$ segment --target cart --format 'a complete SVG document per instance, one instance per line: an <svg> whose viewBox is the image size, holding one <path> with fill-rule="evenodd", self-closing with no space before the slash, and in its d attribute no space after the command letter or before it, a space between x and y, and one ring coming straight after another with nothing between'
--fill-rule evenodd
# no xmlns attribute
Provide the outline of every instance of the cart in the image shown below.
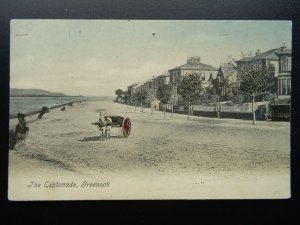
<svg viewBox="0 0 300 225"><path fill-rule="evenodd" d="M129 135L130 134L132 125L130 119L127 117L112 115L105 115L111 118L112 122L112 123L110 126L109 133L105 132L106 130L107 132L107 126L99 124L101 123L99 122L92 123L92 124L97 126L102 133L101 134L102 140L103 138L116 137L123 137L127 138Z"/></svg>

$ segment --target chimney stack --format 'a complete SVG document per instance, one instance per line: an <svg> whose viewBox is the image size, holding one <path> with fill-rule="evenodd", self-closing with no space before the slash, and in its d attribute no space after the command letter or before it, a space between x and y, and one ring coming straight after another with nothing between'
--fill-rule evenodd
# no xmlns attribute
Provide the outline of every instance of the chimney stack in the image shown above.
<svg viewBox="0 0 300 225"><path fill-rule="evenodd" d="M187 60L187 63L200 63L200 57L198 56L191 56L193 57L189 57Z"/></svg>
<svg viewBox="0 0 300 225"><path fill-rule="evenodd" d="M257 48L256 55L256 56L260 54L260 50L258 49Z"/></svg>
<svg viewBox="0 0 300 225"><path fill-rule="evenodd" d="M284 42L281 47L281 52L285 52L283 51L287 48Z"/></svg>

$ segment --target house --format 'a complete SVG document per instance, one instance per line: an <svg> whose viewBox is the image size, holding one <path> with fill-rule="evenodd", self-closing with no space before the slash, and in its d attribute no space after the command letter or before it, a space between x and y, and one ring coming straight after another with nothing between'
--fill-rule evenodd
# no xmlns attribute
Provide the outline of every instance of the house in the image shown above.
<svg viewBox="0 0 300 225"><path fill-rule="evenodd" d="M189 57L186 64L176 67L172 69L168 70L170 78L170 83L180 83L182 80L183 76L188 74L195 73L200 74L202 80L205 87L208 87L208 81L211 74L217 74L218 70L218 69L210 65L204 64L200 62L200 57L196 56L194 57Z"/></svg>
<svg viewBox="0 0 300 225"><path fill-rule="evenodd" d="M274 69L274 85L272 88L271 92L277 94L278 98L278 101L284 101L288 102L290 100L291 90L291 66L292 56L291 49L288 49L284 44L279 48L272 49L262 53L260 53L258 49L255 56L251 57L245 57L237 61L236 60L237 65L238 77L239 78L239 74L243 72L245 69L249 68L253 69L260 68L264 67L268 65L272 65ZM238 78L237 82L239 87L240 81Z"/></svg>
<svg viewBox="0 0 300 225"><path fill-rule="evenodd" d="M275 53L278 57L278 65L279 69L277 79L277 88L278 100L279 102L290 103L291 93L291 83L292 55L291 49L287 49L287 47L283 44L280 49L281 50Z"/></svg>
<svg viewBox="0 0 300 225"><path fill-rule="evenodd" d="M130 92L132 93L136 93L140 91L145 90L145 83L147 82L141 82L136 84L135 84L134 88L134 92Z"/></svg>
<svg viewBox="0 0 300 225"><path fill-rule="evenodd" d="M214 78L212 74L210 75L209 80L209 88L208 88L210 93L219 95L220 96L224 96L228 94L229 93L234 93L236 89L237 74L237 70L236 69L232 63L225 63L220 65L218 72L215 78Z"/></svg>
<svg viewBox="0 0 300 225"><path fill-rule="evenodd" d="M263 68L264 67L271 65L274 69L274 81L278 75L279 68L278 63L278 58L277 53L280 52L280 48L275 48L262 53L261 54L259 49L257 50L255 56L247 57L245 57L241 59L236 61L237 65L237 77L238 77L237 83L238 89L240 86L240 82L241 82L240 78L240 74L241 74L246 71L244 70L250 69L254 70ZM272 92L276 93L276 86L274 85L273 89L272 87Z"/></svg>
<svg viewBox="0 0 300 225"><path fill-rule="evenodd" d="M170 83L170 81L169 74L161 74L163 75L159 75L155 77L154 77L152 85L153 90L156 92L157 92L158 88L162 86Z"/></svg>
<svg viewBox="0 0 300 225"><path fill-rule="evenodd" d="M247 57L245 57L241 59L236 61L237 64L238 74L246 69L250 69L249 68L256 70L255 69L263 68L265 66L270 65L270 64L274 66L275 70L275 74L278 74L278 56L275 54L278 53L280 50L280 48L275 48L262 53L261 54L259 49L258 48L255 54L255 56Z"/></svg>
<svg viewBox="0 0 300 225"><path fill-rule="evenodd" d="M155 77L156 76L152 77L153 78L146 80L148 81L145 81L144 85L144 89L147 93L149 90L153 90L154 89L154 85L153 81Z"/></svg>
<svg viewBox="0 0 300 225"><path fill-rule="evenodd" d="M176 67L172 69L168 70L170 78L170 83L172 86L172 92L173 92L172 96L174 104L176 107L179 103L180 99L177 93L177 89L178 85L182 82L183 76L194 73L199 74L202 80L202 84L204 88L208 88L209 86L209 80L210 76L214 76L215 77L218 72L217 68L207 64L201 63L200 58L199 56L195 56L193 57L189 57L186 64Z"/></svg>

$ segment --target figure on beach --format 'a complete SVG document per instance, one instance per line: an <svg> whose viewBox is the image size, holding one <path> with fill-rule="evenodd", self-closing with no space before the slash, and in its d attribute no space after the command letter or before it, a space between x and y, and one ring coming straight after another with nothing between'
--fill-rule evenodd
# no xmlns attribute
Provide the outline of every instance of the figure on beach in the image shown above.
<svg viewBox="0 0 300 225"><path fill-rule="evenodd" d="M65 106L61 107L63 108L60 108L61 111L65 111Z"/></svg>
<svg viewBox="0 0 300 225"><path fill-rule="evenodd" d="M40 114L38 115L38 119L41 119L45 113L49 113L49 108L47 106L43 106L41 110L40 109Z"/></svg>
<svg viewBox="0 0 300 225"><path fill-rule="evenodd" d="M19 143L24 143L29 131L29 127L27 127L27 123L25 119L25 115L21 113L18 113L18 123L15 128L16 129L11 129L9 132L9 149L11 150L15 149L16 144Z"/></svg>

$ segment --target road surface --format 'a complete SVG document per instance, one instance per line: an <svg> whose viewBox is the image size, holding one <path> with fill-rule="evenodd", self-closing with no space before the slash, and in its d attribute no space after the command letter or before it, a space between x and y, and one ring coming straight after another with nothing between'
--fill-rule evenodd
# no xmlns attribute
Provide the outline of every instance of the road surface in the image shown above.
<svg viewBox="0 0 300 225"><path fill-rule="evenodd" d="M259 198L289 198L290 180L290 123L280 122L258 121L254 127L252 121L214 118L194 117L188 122L186 115L174 114L173 119L168 112L165 118L163 112L146 109L142 112L139 108L116 103L100 101L93 101L74 104L65 111L53 110L42 119L37 121L34 115L27 118L30 131L25 143L18 146L17 150L10 151L9 160L9 182L10 198L57 199L170 199ZM130 117L132 124L132 130L128 138L112 138L108 140L99 141L99 131L91 123L97 121L99 117L99 112ZM49 194L49 190L28 188L28 183L33 180L44 184L47 180L63 182L76 180L79 187L71 190L60 188L55 189L55 193ZM92 182L110 182L110 187L104 190L82 189L79 185L85 180Z"/></svg>

